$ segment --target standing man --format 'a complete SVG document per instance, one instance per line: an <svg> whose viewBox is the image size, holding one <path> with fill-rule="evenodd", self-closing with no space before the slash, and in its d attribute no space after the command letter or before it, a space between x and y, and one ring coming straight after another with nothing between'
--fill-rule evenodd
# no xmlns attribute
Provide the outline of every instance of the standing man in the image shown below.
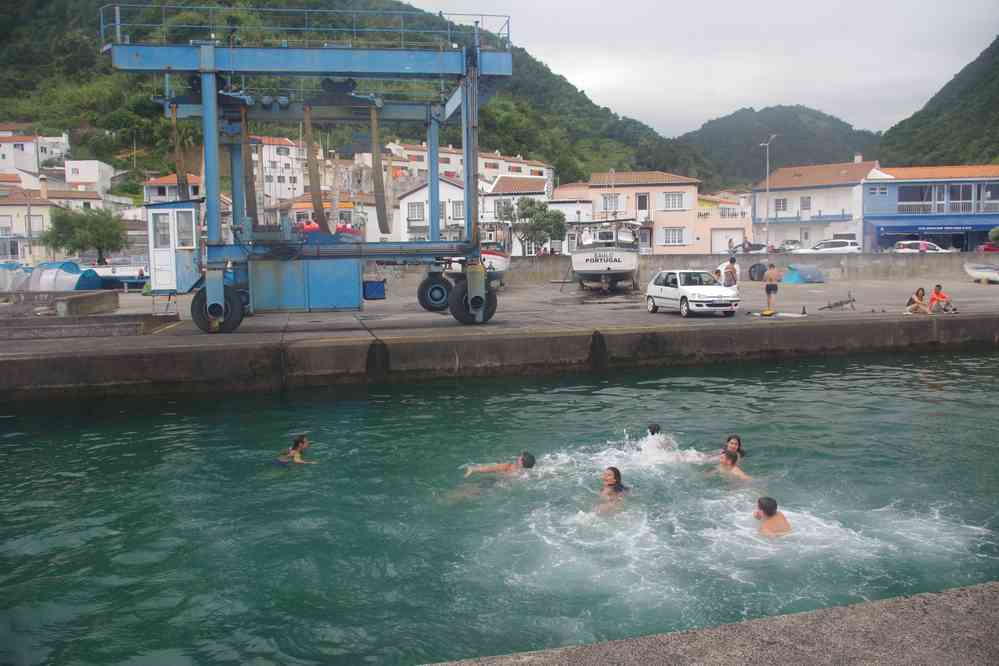
<svg viewBox="0 0 999 666"><path fill-rule="evenodd" d="M764 275L765 290L767 302L767 309L773 313L775 297L778 290L778 283L781 278L781 274L774 264L770 263L768 269Z"/></svg>
<svg viewBox="0 0 999 666"><path fill-rule="evenodd" d="M728 242L728 252L730 256L734 255L736 251L734 240L732 237L729 237Z"/></svg>
<svg viewBox="0 0 999 666"><path fill-rule="evenodd" d="M728 261L728 262L719 267L722 272L722 284L726 287L737 288L740 276L739 273L739 266L737 265L735 256L731 256Z"/></svg>

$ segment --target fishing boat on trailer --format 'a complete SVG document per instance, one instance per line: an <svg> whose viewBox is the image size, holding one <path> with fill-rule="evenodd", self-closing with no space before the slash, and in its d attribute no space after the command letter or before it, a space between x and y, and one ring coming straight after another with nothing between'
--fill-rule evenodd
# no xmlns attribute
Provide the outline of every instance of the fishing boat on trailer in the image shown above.
<svg viewBox="0 0 999 666"><path fill-rule="evenodd" d="M503 286L505 275L510 266L510 249L512 242L512 233L511 226L507 223L482 223L480 227L480 256L490 282L498 282ZM461 267L459 258L455 258L450 261L446 272L449 277L459 278L461 274Z"/></svg>
<svg viewBox="0 0 999 666"><path fill-rule="evenodd" d="M572 267L576 279L581 287L599 287L606 291L610 291L620 284L625 284L634 290L638 289L637 278L639 251L639 231L641 226L636 220L618 220L614 221L595 221L578 225L578 243L571 253Z"/></svg>

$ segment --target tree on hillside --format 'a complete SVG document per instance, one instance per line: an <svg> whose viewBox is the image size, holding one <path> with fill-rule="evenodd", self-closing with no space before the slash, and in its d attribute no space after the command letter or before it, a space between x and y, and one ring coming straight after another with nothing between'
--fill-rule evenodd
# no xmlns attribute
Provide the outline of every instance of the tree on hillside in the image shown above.
<svg viewBox="0 0 999 666"><path fill-rule="evenodd" d="M531 243L537 245L542 245L552 239L562 239L565 234L565 221L564 214L560 211L549 209L547 203L526 197L521 197L515 205L505 201L496 215L501 219L511 223L513 232L521 243L522 251L526 257L526 244Z"/></svg>
<svg viewBox="0 0 999 666"><path fill-rule="evenodd" d="M72 254L81 254L92 248L98 252L98 265L106 265L106 254L123 249L127 242L127 235L124 223L120 217L106 210L94 209L80 211L60 208L53 213L52 226L41 235L40 240L43 245L55 249L60 249Z"/></svg>

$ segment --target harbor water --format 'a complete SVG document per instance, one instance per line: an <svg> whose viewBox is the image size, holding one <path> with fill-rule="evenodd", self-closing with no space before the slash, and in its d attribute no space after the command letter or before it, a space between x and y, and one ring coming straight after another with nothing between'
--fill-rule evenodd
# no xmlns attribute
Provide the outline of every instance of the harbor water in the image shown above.
<svg viewBox="0 0 999 666"><path fill-rule="evenodd" d="M669 370L596 378L444 382L368 389L364 393L320 390L278 396L0 405L0 664L411 664L561 646L695 628L999 580L999 441L996 437L999 353L877 356ZM776 497L794 530L776 541L758 536L752 512L759 495ZM747 483L711 475L723 440L731 432L743 436ZM535 469L503 478L462 477L469 464L512 461L525 448L538 457ZM631 491L617 512L597 513L601 472L609 464L618 467ZM301 431L314 442L304 457L318 464L280 467L272 460ZM644 427L655 420L668 436L647 438Z"/></svg>

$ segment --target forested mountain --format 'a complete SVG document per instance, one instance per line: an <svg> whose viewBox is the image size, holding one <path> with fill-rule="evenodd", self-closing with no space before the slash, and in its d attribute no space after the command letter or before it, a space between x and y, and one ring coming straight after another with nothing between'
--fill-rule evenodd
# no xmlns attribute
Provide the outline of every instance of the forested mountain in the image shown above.
<svg viewBox="0 0 999 666"><path fill-rule="evenodd" d="M75 157L98 157L123 167L132 154L133 139L138 148L139 166L170 169L170 131L160 109L148 100L157 91L156 78L111 71L109 59L98 54L98 9L107 0L26 0L0 3L0 120L32 121L45 130L73 130ZM608 169L661 169L700 178L709 186L720 185L715 169L690 144L662 137L649 126L594 104L586 95L522 49L514 49L514 76L499 85L495 95L481 111L480 147L547 161L555 166L562 182L586 178L591 171ZM173 5L215 5L227 8L241 26L259 26L260 14L238 11L246 7L417 11L411 6L391 0L361 0L335 3L328 0L229 0L225 2L172 0ZM339 127L335 133L344 145L363 128ZM446 24L440 17L425 13L419 22L436 28ZM387 129L409 139L419 139L419 128ZM297 133L297 128L254 128L266 133ZM461 132L449 127L443 138L457 144Z"/></svg>
<svg viewBox="0 0 999 666"><path fill-rule="evenodd" d="M879 134L854 128L838 118L804 106L773 106L756 111L752 108L741 109L729 115L707 122L698 129L679 138L696 146L705 157L718 168L722 179L729 184L749 184L760 180L765 175L765 156L760 144L775 134L779 136L771 145L770 159L771 169L783 166L829 163L851 161L855 153L862 153L866 159L878 159Z"/></svg>
<svg viewBox="0 0 999 666"><path fill-rule="evenodd" d="M882 162L891 165L936 165L999 162L999 36L972 62L966 66L916 113L885 132L882 141Z"/></svg>

